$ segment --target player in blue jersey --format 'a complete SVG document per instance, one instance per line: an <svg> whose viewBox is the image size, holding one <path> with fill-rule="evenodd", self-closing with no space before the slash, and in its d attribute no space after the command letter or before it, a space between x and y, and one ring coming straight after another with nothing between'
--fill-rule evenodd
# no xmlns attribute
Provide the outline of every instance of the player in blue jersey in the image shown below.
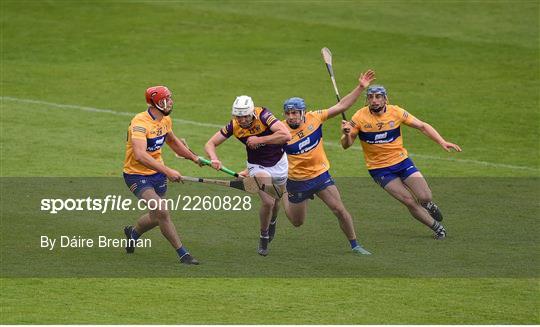
<svg viewBox="0 0 540 327"><path fill-rule="evenodd" d="M172 127L172 121L169 115L172 111L173 105L172 94L168 88L164 86L149 87L145 93L148 106L147 110L136 115L132 120L128 130L128 136L126 144L126 154L124 164L124 179L130 190L140 199L148 201L153 201L160 204L158 208L151 210L139 218L134 226L125 226L124 232L128 242L126 253L133 253L138 239L146 232L158 226L164 236L174 248L183 264L200 264L183 245L176 230L170 214L162 200L167 190L167 180L174 182L181 182L181 173L165 165L161 153L162 148L166 143L176 154L200 164L198 157L189 150L174 133Z"/></svg>
<svg viewBox="0 0 540 327"><path fill-rule="evenodd" d="M461 153L461 148L457 145L447 141L430 125L415 117L399 106L389 104L386 89L380 85L373 85L368 88L366 97L367 105L356 112L350 122L343 122L343 134L341 142L344 149L349 148L358 136L360 140L367 168L373 179L388 193L406 206L413 217L431 229L435 233L434 238L440 240L445 239L447 232L441 222L443 217L438 207L432 200L432 192L423 176L409 157L407 151L403 145L403 138L401 134L401 124L420 130L425 135L437 143L446 151L454 150Z"/></svg>
<svg viewBox="0 0 540 327"><path fill-rule="evenodd" d="M323 124L326 120L339 115L344 112L354 104L362 92L375 78L374 72L370 70L360 75L358 85L347 95L335 105L326 110L306 111L306 105L302 98L294 97L285 101L283 107L286 118L283 122L287 127L292 137L285 147L289 162L289 168L287 185L288 199L285 203L285 211L289 219L294 226L299 227L304 223L307 210L308 200L316 195L329 207L338 219L341 228L348 240L353 252L360 254L371 254L357 242L357 240L352 217L343 204L339 191L329 173L330 164L326 156L323 145ZM271 226L271 237L274 237L276 220L273 220Z"/></svg>

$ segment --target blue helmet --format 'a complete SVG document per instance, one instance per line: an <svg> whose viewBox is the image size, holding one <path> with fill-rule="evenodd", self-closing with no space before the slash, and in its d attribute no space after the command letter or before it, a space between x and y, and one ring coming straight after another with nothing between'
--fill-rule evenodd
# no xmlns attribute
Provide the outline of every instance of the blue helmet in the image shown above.
<svg viewBox="0 0 540 327"><path fill-rule="evenodd" d="M381 85L371 85L373 86L369 86L367 90L366 95L375 94L381 94L385 97L387 97L387 93L385 88Z"/></svg>
<svg viewBox="0 0 540 327"><path fill-rule="evenodd" d="M284 111L286 112L290 110L298 110L305 111L306 107L304 100L304 99L297 97L293 97L288 99L284 102L283 107Z"/></svg>

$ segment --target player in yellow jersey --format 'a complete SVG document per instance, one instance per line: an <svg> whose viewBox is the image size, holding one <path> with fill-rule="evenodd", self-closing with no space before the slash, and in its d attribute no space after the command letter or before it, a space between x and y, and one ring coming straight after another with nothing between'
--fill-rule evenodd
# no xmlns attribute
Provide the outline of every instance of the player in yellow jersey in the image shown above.
<svg viewBox="0 0 540 327"><path fill-rule="evenodd" d="M165 195L167 188L167 179L173 182L180 182L182 177L179 172L165 165L161 156L161 149L165 143L177 154L199 164L198 156L194 154L177 138L172 129L172 122L169 116L172 111L173 105L172 93L164 85L147 88L146 93L147 110L138 114L133 118L129 127L126 148L126 154L124 164L124 179L130 190L140 199L162 204L155 210L151 210L139 218L134 226L125 226L124 232L128 241L127 253L134 253L136 241L143 233L159 225L161 232L177 252L181 263L188 264L198 264L198 260L194 259L181 242L167 209L161 200Z"/></svg>
<svg viewBox="0 0 540 327"><path fill-rule="evenodd" d="M284 153L283 146L291 137L286 127L266 108L255 106L251 97L243 95L237 97L234 102L232 108L233 119L219 131L214 134L205 145L205 150L212 161L212 167L219 170L221 167L221 163L216 152L216 147L224 142L233 135L241 142L245 144L247 155L247 174L258 177L262 183L269 184L283 185L286 183L288 166L287 157ZM270 195L260 191L261 206L259 211L260 227L260 234L258 252L262 257L268 255L269 232L270 219L273 215L277 215L278 205L278 200L274 200Z"/></svg>
<svg viewBox="0 0 540 327"><path fill-rule="evenodd" d="M313 199L316 194L332 211L339 221L340 227L347 238L354 253L362 254L371 254L358 243L351 214L346 209L341 199L339 191L328 171L330 166L323 147L323 135L322 128L325 121L344 112L354 104L361 93L375 78L373 71L369 70L360 76L358 85L335 105L326 110L306 111L306 105L302 98L294 97L284 101L284 110L286 118L284 122L290 131L292 138L285 147L289 162L288 181L287 180L288 202L285 198L285 212L293 226L299 227L304 223L307 211L308 199ZM276 220L272 219L270 230L271 239L275 233Z"/></svg>
<svg viewBox="0 0 540 327"><path fill-rule="evenodd" d="M364 154L365 161L369 172L373 179L391 195L407 207L412 216L433 230L437 239L445 239L447 232L440 222L443 218L438 206L432 201L432 193L426 181L408 156L407 150L403 146L401 131L401 124L415 128L440 145L444 150L461 152L461 148L457 145L446 141L432 126L416 118L398 106L388 104L386 89L378 84L368 87L367 96L367 106L362 108L355 113L350 122L343 122L342 126L343 134L341 141L343 148L347 149L353 144L356 137L360 139Z"/></svg>

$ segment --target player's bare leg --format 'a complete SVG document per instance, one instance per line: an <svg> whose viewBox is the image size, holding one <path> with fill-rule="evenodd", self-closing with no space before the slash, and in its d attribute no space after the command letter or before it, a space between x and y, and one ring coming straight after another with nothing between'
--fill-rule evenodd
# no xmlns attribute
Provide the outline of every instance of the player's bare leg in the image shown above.
<svg viewBox="0 0 540 327"><path fill-rule="evenodd" d="M341 229L351 244L351 248L356 252L363 254L371 254L366 250L362 248L362 246L357 243L357 238L355 232L353 220L351 215L345 207L341 199L339 191L335 185L332 185L325 188L324 190L317 192L317 196L327 205L338 219Z"/></svg>
<svg viewBox="0 0 540 327"><path fill-rule="evenodd" d="M293 226L300 227L305 221L306 216L307 212L308 200L305 200L299 203L293 203L289 202L285 194L283 201L287 203L283 205L287 217Z"/></svg>
<svg viewBox="0 0 540 327"><path fill-rule="evenodd" d="M263 191L259 191L259 196L261 200L261 206L259 210L260 228L260 238L259 242L258 253L263 256L268 255L269 231L269 227L272 216L273 209L276 203L275 199ZM254 175L260 182L269 185L272 183L272 177L267 173L261 171Z"/></svg>
<svg viewBox="0 0 540 327"><path fill-rule="evenodd" d="M149 214L149 218L150 222L157 221L160 228L161 232L173 247L176 249L182 246L182 244L174 226L170 218L170 213L166 210L165 205L160 196L152 189L149 188L142 191L140 198L144 200L148 203L159 203L158 208L154 210L150 210Z"/></svg>
<svg viewBox="0 0 540 327"><path fill-rule="evenodd" d="M279 199L275 199L270 222L269 229L269 242L271 242L272 241L274 237L276 232L277 218L279 211Z"/></svg>
<svg viewBox="0 0 540 327"><path fill-rule="evenodd" d="M124 233L128 241L128 245L126 248L126 252L129 254L134 252L135 248L135 241L137 240L146 232L159 225L158 219L152 219L149 212L144 214L139 218L134 226L126 226L124 229Z"/></svg>
<svg viewBox="0 0 540 327"><path fill-rule="evenodd" d="M406 206L413 217L434 231L436 239L443 239L446 235L446 231L440 223L434 220L426 210L417 202L415 197L403 182L399 178L395 178L384 187L384 190Z"/></svg>
<svg viewBox="0 0 540 327"><path fill-rule="evenodd" d="M440 211L438 206L432 201L432 193L423 175L419 172L415 172L408 177L403 181L406 186L410 189L417 199L420 204L426 209L433 219L438 221L442 221L443 217Z"/></svg>
<svg viewBox="0 0 540 327"><path fill-rule="evenodd" d="M157 219L151 219L149 213L145 213L147 214L142 215L137 221L134 227L134 228L139 235L141 235L159 225L159 223Z"/></svg>
<svg viewBox="0 0 540 327"><path fill-rule="evenodd" d="M334 214L338 219L340 227L348 239L351 240L356 239L356 236L352 219L352 217L349 212L345 208L340 196L338 189L335 185L331 185L321 191L317 192L317 196L321 199Z"/></svg>
<svg viewBox="0 0 540 327"><path fill-rule="evenodd" d="M138 221L138 224L142 223L141 230L149 227L155 224L159 225L162 235L166 238L176 251L179 256L182 263L191 264L198 264L198 261L191 256L187 250L183 247L173 222L167 209L164 202L154 189L149 188L142 191L139 197L148 203L150 201L154 203L159 203L158 208L150 211L147 219L144 214ZM131 233L131 238L136 240ZM140 237L141 233L136 238Z"/></svg>

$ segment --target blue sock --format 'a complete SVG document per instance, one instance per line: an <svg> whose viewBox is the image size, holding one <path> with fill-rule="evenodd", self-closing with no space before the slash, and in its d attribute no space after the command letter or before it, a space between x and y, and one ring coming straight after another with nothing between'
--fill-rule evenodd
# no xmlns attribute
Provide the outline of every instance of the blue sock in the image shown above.
<svg viewBox="0 0 540 327"><path fill-rule="evenodd" d="M136 241L137 240L138 240L140 236L136 230L135 229L134 227L131 232L131 235L130 235L132 239Z"/></svg>
<svg viewBox="0 0 540 327"><path fill-rule="evenodd" d="M268 229L266 230L262 230L261 228L260 232L260 236L264 238L268 238L269 237L269 233Z"/></svg>
<svg viewBox="0 0 540 327"><path fill-rule="evenodd" d="M176 251L180 258L182 258L184 255L189 253L189 251L185 248L183 246L179 248Z"/></svg>
<svg viewBox="0 0 540 327"><path fill-rule="evenodd" d="M351 248L352 249L356 247L357 246L358 246L357 240L355 239L351 240L349 240Z"/></svg>

